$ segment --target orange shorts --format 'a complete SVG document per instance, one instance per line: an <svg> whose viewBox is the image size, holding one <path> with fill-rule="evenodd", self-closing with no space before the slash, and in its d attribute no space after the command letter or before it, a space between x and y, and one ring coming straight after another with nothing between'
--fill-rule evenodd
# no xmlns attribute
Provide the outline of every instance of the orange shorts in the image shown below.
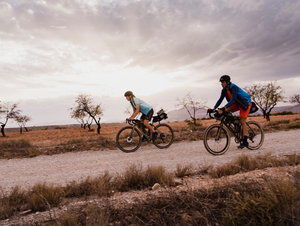
<svg viewBox="0 0 300 226"><path fill-rule="evenodd" d="M231 105L231 106L233 110L233 112L240 111L240 112L239 116L245 118L247 118L249 114L252 104L252 101L249 105L247 110L246 111L242 109L235 103Z"/></svg>

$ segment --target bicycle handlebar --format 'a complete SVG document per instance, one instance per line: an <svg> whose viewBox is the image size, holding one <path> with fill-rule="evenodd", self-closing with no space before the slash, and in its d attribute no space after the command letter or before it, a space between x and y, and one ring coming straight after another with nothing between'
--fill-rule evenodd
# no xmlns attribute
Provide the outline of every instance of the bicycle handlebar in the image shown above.
<svg viewBox="0 0 300 226"><path fill-rule="evenodd" d="M127 117L126 122L127 123L130 125L131 125L137 124L141 121L137 119L130 120L129 121Z"/></svg>
<svg viewBox="0 0 300 226"><path fill-rule="evenodd" d="M208 113L209 117L214 119L216 117L212 116L211 115L211 114L218 113L218 110L221 110L223 111L223 113L219 115L222 116L224 116L222 115L227 116L229 113L230 112L226 112L225 109L226 108L220 108L217 110L209 109L207 111L207 115Z"/></svg>

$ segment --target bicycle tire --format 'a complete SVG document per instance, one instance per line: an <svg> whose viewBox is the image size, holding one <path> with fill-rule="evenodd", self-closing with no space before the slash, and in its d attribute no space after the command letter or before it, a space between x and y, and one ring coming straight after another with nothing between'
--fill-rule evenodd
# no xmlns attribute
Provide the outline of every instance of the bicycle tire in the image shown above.
<svg viewBox="0 0 300 226"><path fill-rule="evenodd" d="M261 126L258 122L254 121L251 121L247 122L249 136L248 134L248 144L247 148L251 150L255 150L259 149L262 145L264 141L264 132Z"/></svg>
<svg viewBox="0 0 300 226"><path fill-rule="evenodd" d="M206 129L204 133L203 138L204 145L206 149L210 154L215 155L221 155L225 153L228 149L230 145L230 136L228 130L223 127L222 127L218 124L213 124ZM218 132L221 129L220 133L221 137L221 139L216 137Z"/></svg>
<svg viewBox="0 0 300 226"><path fill-rule="evenodd" d="M165 124L160 124L154 127L154 128L158 134L157 139L153 140L153 144L157 147L161 149L167 148L173 143L174 137L174 133L172 129L169 125Z"/></svg>
<svg viewBox="0 0 300 226"><path fill-rule="evenodd" d="M116 138L116 143L119 149L124 152L128 153L136 151L141 145L142 143L141 133L135 128L134 127L134 131L132 126L128 126L124 127L117 133ZM128 136L132 133L133 135L132 137Z"/></svg>

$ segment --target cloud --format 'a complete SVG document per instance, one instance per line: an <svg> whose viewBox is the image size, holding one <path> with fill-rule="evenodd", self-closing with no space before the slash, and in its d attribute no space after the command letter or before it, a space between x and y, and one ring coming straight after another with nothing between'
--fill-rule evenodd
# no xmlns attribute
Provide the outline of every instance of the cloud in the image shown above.
<svg viewBox="0 0 300 226"><path fill-rule="evenodd" d="M0 65L0 80L7 98L14 99L25 96L31 98L54 95L71 95L84 90L109 95L122 93L121 88L135 87L133 82L148 81L148 86L155 88L154 78L157 84L164 82L167 89L171 88L184 90L204 84L214 84L222 74L229 74L239 83L248 84L254 81L265 81L290 79L299 77L300 47L300 2L293 0L228 1L192 0L166 0L120 1L116 0L90 1L77 0L25 1L6 0L0 3L0 44L1 48ZM207 86L201 89L204 95L209 91ZM125 81L121 76L131 78Z"/></svg>

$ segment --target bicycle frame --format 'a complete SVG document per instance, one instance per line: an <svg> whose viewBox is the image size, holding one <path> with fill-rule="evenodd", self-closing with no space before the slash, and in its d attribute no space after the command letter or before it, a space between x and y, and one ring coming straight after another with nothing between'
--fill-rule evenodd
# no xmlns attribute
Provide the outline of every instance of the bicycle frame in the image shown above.
<svg viewBox="0 0 300 226"><path fill-rule="evenodd" d="M148 141L152 141L151 140L147 133L146 133L142 130L139 128L139 124L141 124L141 121L136 119L132 120L134 121L128 121L128 125L129 123L132 127L133 125L132 130L130 134L130 136L131 138L135 128L143 135L147 138ZM154 124L153 123L149 123L150 126L154 127Z"/></svg>
<svg viewBox="0 0 300 226"><path fill-rule="evenodd" d="M230 114L224 115L224 118L222 118L220 124L220 128L217 133L217 138L218 136L219 138L221 129L225 126L229 132L231 132L236 139L236 141L237 143L241 141L243 138L243 134L242 129L240 123L237 128L235 128L236 126L234 123L230 122L226 122L226 119L231 116L233 115L229 113ZM255 134L254 132L251 127L247 124L248 130L248 132L251 131L254 133L251 134ZM249 137L249 139L253 139L253 137Z"/></svg>

